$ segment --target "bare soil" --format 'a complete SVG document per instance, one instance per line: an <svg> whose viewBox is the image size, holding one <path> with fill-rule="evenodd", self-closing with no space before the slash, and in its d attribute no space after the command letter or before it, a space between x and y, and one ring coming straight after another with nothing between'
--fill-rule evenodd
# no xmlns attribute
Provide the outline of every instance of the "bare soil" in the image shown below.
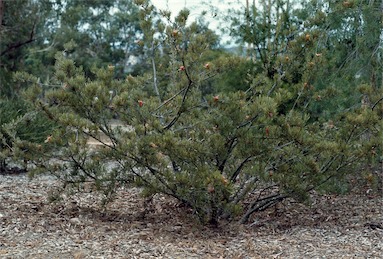
<svg viewBox="0 0 383 259"><path fill-rule="evenodd" d="M24 174L0 175L0 258L183 258L383 258L383 201L381 195L366 193L343 196L325 196L313 195L313 204L309 206L287 202L264 212L253 215L249 224L223 223L217 228L213 229L199 225L189 211L172 199L158 195L150 202L142 198L137 189L121 189L115 201L108 205L106 210L100 209L100 198L96 195L84 194L65 197L60 201L53 203L49 202L47 194L58 188L58 183L50 176L42 176L31 180Z"/></svg>

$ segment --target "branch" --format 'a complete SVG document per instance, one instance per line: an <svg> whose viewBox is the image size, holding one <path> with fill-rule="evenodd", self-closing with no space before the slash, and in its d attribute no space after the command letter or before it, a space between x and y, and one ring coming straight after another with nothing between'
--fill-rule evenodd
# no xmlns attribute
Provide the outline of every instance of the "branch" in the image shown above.
<svg viewBox="0 0 383 259"><path fill-rule="evenodd" d="M236 179L244 166L247 162L251 161L251 158L254 156L250 156L248 157L243 161L241 163L236 170L230 179L231 182L235 182L236 180Z"/></svg>
<svg viewBox="0 0 383 259"><path fill-rule="evenodd" d="M177 187L175 189L170 186L165 180L159 176L159 171L156 169L150 166L147 160L145 158L145 162L143 162L138 158L133 158L135 161L143 166L147 169L148 169L151 174L166 188L164 190L163 187L160 191L161 193L166 194L179 200L190 206L191 206L191 203L180 196L178 195L176 191ZM155 189L157 188L151 184L151 186Z"/></svg>
<svg viewBox="0 0 383 259"><path fill-rule="evenodd" d="M34 39L34 34L36 23L38 21L35 21L32 28L29 39L23 42L20 42L14 45L10 46L5 50L1 52L0 56L2 56L14 49L16 49L33 42L37 39ZM0 25L1 27L1 23Z"/></svg>
<svg viewBox="0 0 383 259"><path fill-rule="evenodd" d="M52 44L47 47L43 49L37 50L30 53L39 53L47 51L48 51L57 43L54 41L53 40Z"/></svg>
<svg viewBox="0 0 383 259"><path fill-rule="evenodd" d="M374 109L377 105L377 104L383 100L383 97L382 97L377 101L376 101L372 107L372 110L374 110Z"/></svg>
<svg viewBox="0 0 383 259"><path fill-rule="evenodd" d="M178 92L174 95L168 99L166 100L154 110L152 111L154 112L158 110L171 101L184 91L186 90L186 87L183 88Z"/></svg>
<svg viewBox="0 0 383 259"><path fill-rule="evenodd" d="M288 195L284 194L276 194L268 197L262 199L262 200L258 200L254 202L251 206L251 207L241 219L239 223L246 224L251 214L255 213L253 212L261 211L265 210L271 206L279 202L288 197ZM262 201L263 200L263 202L257 206L255 206L258 202Z"/></svg>
<svg viewBox="0 0 383 259"><path fill-rule="evenodd" d="M71 161L76 165L74 166L78 166L78 167L85 175L94 180L97 180L95 176L94 176L89 173L88 173L87 169L83 167L83 163L81 163L75 159L73 155L70 155L70 157Z"/></svg>
<svg viewBox="0 0 383 259"><path fill-rule="evenodd" d="M9 52L13 49L16 49L28 44L36 40L37 39L31 39L27 40L27 41L16 44L9 47L5 50L2 52L1 52L0 56L2 56Z"/></svg>
<svg viewBox="0 0 383 259"><path fill-rule="evenodd" d="M248 181L242 181L242 184L241 182L239 187L238 187L236 192L231 199L231 203L236 204L237 204L244 199L244 197L252 192L253 189L254 191L256 187L255 185L259 180L259 178L255 177Z"/></svg>
<svg viewBox="0 0 383 259"><path fill-rule="evenodd" d="M238 143L237 138L238 137L234 137L228 141L227 144L228 147L227 150L225 157L218 166L218 170L221 172L223 172L225 165L229 158L232 152Z"/></svg>
<svg viewBox="0 0 383 259"><path fill-rule="evenodd" d="M193 84L193 82L190 77L190 76L185 68L185 71L184 71L187 77L188 81L188 86L187 86L183 95L182 101L180 106L176 115L169 124L164 127L164 130L167 130L171 128L178 120L183 112L183 108L185 104L187 96L188 92L189 94L190 89ZM183 63L184 67L186 67L185 64L184 60L182 63Z"/></svg>

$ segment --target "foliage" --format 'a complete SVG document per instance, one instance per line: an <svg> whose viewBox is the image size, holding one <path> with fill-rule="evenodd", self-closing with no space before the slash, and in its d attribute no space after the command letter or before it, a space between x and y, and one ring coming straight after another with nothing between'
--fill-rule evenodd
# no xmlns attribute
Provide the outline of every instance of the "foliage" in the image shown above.
<svg viewBox="0 0 383 259"><path fill-rule="evenodd" d="M43 35L44 21L50 14L52 9L51 3L48 1L41 1L18 0L14 1L2 1L3 7L2 5L0 17L2 18L0 29L0 56L1 60L0 65L0 74L1 78L0 93L1 96L15 97L20 89L14 88L12 85L12 73L21 70L25 70L29 68L28 59L28 47L42 42Z"/></svg>
<svg viewBox="0 0 383 259"><path fill-rule="evenodd" d="M33 143L41 143L46 139L42 139L56 126L53 123L37 112L31 111L31 107L24 101L18 101L10 99L0 99L0 111L1 115L0 120L0 171L4 172L8 170L16 170L16 168L11 169L10 166L16 166L25 170L26 166L25 162L30 159L27 146L15 144L20 142Z"/></svg>
<svg viewBox="0 0 383 259"><path fill-rule="evenodd" d="M0 1L0 18L1 22L0 31L0 89L1 111L0 125L2 146L0 150L3 170L6 166L5 160L12 160L17 152L11 142L22 141L43 142L47 135L46 131L56 127L39 113L33 111L19 95L28 84L13 81L14 74L29 82L32 78L23 76L21 72L27 72L34 75L36 83L44 90L53 89L57 86L52 78L55 68L55 52L67 50L65 55L69 56L89 74L92 68L112 64L116 66L114 77L120 77L128 71L135 72L133 57L140 57L140 49L133 39L140 32L137 7L130 0L108 1L78 1L44 0L40 1L26 0L17 0L13 1ZM10 128L15 128L11 133Z"/></svg>
<svg viewBox="0 0 383 259"><path fill-rule="evenodd" d="M141 54L140 45L134 40L142 33L139 24L138 9L132 0L104 1L79 1L71 0L61 4L60 22L50 40L55 46L53 53L66 49L70 57L75 60L76 64L83 67L85 72L90 76L92 67L104 67L108 65L115 65L115 76L121 78L126 72L135 72L135 59L139 58ZM72 42L71 49L64 45L69 42Z"/></svg>
<svg viewBox="0 0 383 259"><path fill-rule="evenodd" d="M39 78L41 82L45 83L49 82L54 72L55 56L56 52L66 49L69 56L90 75L91 68L109 65L115 65L115 77L122 77L126 72L135 73L139 72L135 66L139 63L139 59L142 54L141 48L134 38L141 34L139 25L138 8L134 5L132 0L104 1L48 0L35 1L31 0L16 0L14 1L3 1L2 16L2 26L0 26L0 54L1 59L0 68L1 81L0 96L16 97L19 90L12 83L12 73L19 71L29 72Z"/></svg>
<svg viewBox="0 0 383 259"><path fill-rule="evenodd" d="M367 84L372 86L378 93L382 86L382 62L381 58L382 44L381 39L382 35L381 26L377 21L382 19L380 3L376 1L259 1L257 6L249 6L245 12L241 11L236 15L230 15L229 19L232 23L231 34L237 37L238 41L247 46L246 51L255 61L255 68L253 74L253 78L260 73L264 73L275 84L275 88L293 88L302 95L315 94L320 101L309 107L312 118L330 120L339 112L357 106L362 99L372 104L380 98L379 94L372 100L368 100L357 90L360 85ZM294 103L286 103L285 109L289 109Z"/></svg>
<svg viewBox="0 0 383 259"><path fill-rule="evenodd" d="M286 72L282 71L286 53L277 51L282 46L288 46L281 41L265 41L275 46L259 46L262 53L261 65L254 69L258 72L250 82L250 87L245 91L217 92L208 82L224 71L229 71L238 64L242 64L240 59L225 56L212 60L208 60L212 55L216 42L211 31L195 23L187 24L189 12L183 9L172 23L168 13L161 13L166 19L147 19L154 16L155 10L147 1L140 0L143 36L142 41L148 61L152 66L151 72L142 76L127 76L125 81L114 79L116 67L110 66L93 70L91 77L71 59L61 53L57 54L54 83L57 87L44 91L37 78L18 73L18 78L31 84L25 95L31 102L53 122L61 126L48 133L44 144L19 141L17 145L28 146L28 153L39 170L48 171L64 181L67 187L71 186L81 190L90 184L105 195L106 201L111 199L120 185L139 186L147 196L161 193L174 197L191 208L202 222L215 225L223 218L235 218L240 215L240 222L246 222L253 213L263 210L287 198L292 198L302 202L307 201L309 192L319 187L334 178L339 178L353 172L366 163L376 163L377 159L370 159L377 150L381 151L382 126L380 119L383 111L382 102L375 95L378 90L374 85L365 84L360 87L360 92L375 102L337 113L329 120L319 120L312 107L320 100L317 92L305 87L304 82L315 74L307 70L305 61L315 52L314 43L308 42L304 34L291 41L290 57L294 58L308 46L310 50L300 57L294 66L287 66ZM265 57L270 49L276 51L273 55ZM96 140L97 148L88 143Z"/></svg>

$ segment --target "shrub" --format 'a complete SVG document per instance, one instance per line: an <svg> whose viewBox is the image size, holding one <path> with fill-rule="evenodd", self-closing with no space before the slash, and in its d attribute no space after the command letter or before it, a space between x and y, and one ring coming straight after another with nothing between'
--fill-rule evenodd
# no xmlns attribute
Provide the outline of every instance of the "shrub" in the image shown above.
<svg viewBox="0 0 383 259"><path fill-rule="evenodd" d="M57 74L62 80L62 88L47 92L44 99L35 99L37 107L55 123L61 126L46 135L46 143L29 145L29 150L42 159L37 164L73 186L80 187L89 182L93 184L94 188L103 192L106 198L111 198L119 186L127 184L141 187L146 195L161 193L174 197L192 208L201 221L216 224L221 217L235 217L235 213L245 210L241 221L245 222L252 213L262 210L288 197L301 201L307 200L309 192L335 177L339 178L354 171L357 165L369 156L374 149L381 149L379 138L381 131L378 114L369 108L360 109L339 115L334 121L323 124L316 121L310 123L310 115L302 111L293 109L284 114L277 112L287 94L280 90L269 96L253 92L239 92L203 97L197 87L199 81L195 82L185 61L185 70L175 72L179 88L162 102L155 96L148 96L140 90L147 78L129 78L125 81L113 80L113 69L99 69L95 81L89 81L71 61L60 57L57 67ZM99 147L95 149L88 145L90 139L98 140ZM60 148L60 152L48 153L45 148ZM36 85L30 89L30 93L37 91ZM250 203L244 207L243 200ZM112 124L117 119L117 125Z"/></svg>
<svg viewBox="0 0 383 259"><path fill-rule="evenodd" d="M372 151L381 149L381 120L382 108L380 100L372 107L362 106L340 113L330 121L321 121L311 117L309 106L320 100L315 93L302 89L303 81L278 88L265 72L257 75L248 90L205 94L204 83L222 71L229 70L232 65L230 58L213 60L208 63L203 58L212 48L211 42L202 34L194 33L198 26L186 27L188 12L182 11L172 26L156 26L162 28L161 47L172 55L168 65L157 66L153 55L153 74L135 77L129 76L124 81L114 79L114 66L94 70L94 80L86 78L81 68L76 67L73 61L61 55L57 55L56 72L56 83L59 87L43 92L36 79L28 78L32 85L25 94L38 110L59 126L46 135L45 144L28 143L28 150L35 158L36 170L48 171L62 180L67 187L73 186L79 191L90 184L105 195L105 202L112 198L119 187L124 185L141 187L145 196L160 193L174 197L192 209L201 222L216 225L221 218L238 219L245 223L253 213L263 210L287 198L303 202L309 199L309 192L324 185L332 179L340 179L356 170L371 157ZM151 33L145 32L152 36L145 38L148 47L160 44ZM156 80L165 80L166 88L161 93ZM155 90L153 95L144 90L153 85ZM371 87L365 85L365 94L372 93ZM151 8L144 4L143 12L152 12ZM90 141L97 142L97 148L89 145Z"/></svg>

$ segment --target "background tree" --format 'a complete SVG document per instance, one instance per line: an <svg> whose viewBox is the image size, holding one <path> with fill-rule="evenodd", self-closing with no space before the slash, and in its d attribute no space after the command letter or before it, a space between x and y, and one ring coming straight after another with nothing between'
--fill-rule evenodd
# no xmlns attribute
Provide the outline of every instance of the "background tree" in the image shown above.
<svg viewBox="0 0 383 259"><path fill-rule="evenodd" d="M41 135L46 130L52 128L52 123L40 116L34 112L27 113L31 109L19 95L23 85L14 82L12 76L17 71L27 71L39 75L43 71L40 65L36 65L41 69L33 67L37 64L30 62L29 56L34 46L42 45L46 34L45 28L47 19L56 13L53 4L49 1L38 1L19 0L15 1L1 1L0 6L0 112L1 116L0 121L0 172L9 170L8 165L15 149L13 143L16 137L30 141L41 141ZM15 161L11 167L16 166ZM9 129L14 127L13 132Z"/></svg>
<svg viewBox="0 0 383 259"><path fill-rule="evenodd" d="M381 33L381 25L372 21L382 20L380 3L376 1L304 1L277 1L260 1L258 5L241 11L237 16L229 17L232 21L232 34L238 37L239 41L250 46L247 51L255 60L254 77L262 73L274 82L276 87L296 88L296 91L301 91L303 86L309 92L313 92L320 101L309 107L315 110L314 116L329 119L338 112L359 104L362 99L367 99L356 88L366 83L376 90L381 89L382 81L382 70L380 53L382 48Z"/></svg>
<svg viewBox="0 0 383 259"><path fill-rule="evenodd" d="M52 13L52 4L48 1L41 1L38 3L34 1L22 0L15 1L2 1L2 17L0 29L0 55L1 59L0 66L1 84L0 91L0 95L11 97L15 95L19 89L15 89L12 84L12 73L20 70L24 70L28 69L27 57L29 48L34 45L41 44L43 40L45 21ZM31 70L30 72L35 72Z"/></svg>
<svg viewBox="0 0 383 259"><path fill-rule="evenodd" d="M127 73L134 73L134 66L140 55L140 49L135 40L140 33L137 7L130 0L108 1L78 1L74 0L68 1L44 1L18 0L14 1L3 1L3 14L0 47L1 51L2 95L11 95L18 90L13 88L11 76L14 71L24 71L32 73L40 78L43 84L53 75L56 51L64 51L64 44L73 41L73 46L68 54L89 74L93 66L99 66L112 65L116 66L116 76L120 77Z"/></svg>
<svg viewBox="0 0 383 259"><path fill-rule="evenodd" d="M2 115L0 122L2 163L6 164L4 159L10 159L13 149L8 143L14 138L41 140L46 137L46 131L51 130L52 124L43 119L39 114L35 114L19 95L20 92L26 84L13 82L13 74L21 71L33 74L38 80L39 87L45 90L61 87L56 81L52 80L55 68L55 53L66 50L65 55L70 56L90 77L92 69L102 66L110 65L115 67L115 76L121 78L127 73L138 73L134 65L139 64L140 48L134 39L140 34L138 15L138 8L130 0L110 1L48 1L16 0L14 1L2 1L0 5L1 20L0 35L0 111ZM7 123L20 122L15 134L9 133ZM26 119L28 123L19 121ZM23 128L26 124L29 127Z"/></svg>
<svg viewBox="0 0 383 259"><path fill-rule="evenodd" d="M77 64L83 66L86 73L88 74L93 66L100 67L110 65L115 66L115 75L121 78L127 73L133 73L135 63L140 54L140 48L136 41L137 36L141 34L139 25L138 8L131 0L120 0L118 1L69 1L65 4L65 8L61 16L61 23L53 40L58 45L57 49L64 50L63 43L68 42L68 39L72 39L76 44L70 54Z"/></svg>

